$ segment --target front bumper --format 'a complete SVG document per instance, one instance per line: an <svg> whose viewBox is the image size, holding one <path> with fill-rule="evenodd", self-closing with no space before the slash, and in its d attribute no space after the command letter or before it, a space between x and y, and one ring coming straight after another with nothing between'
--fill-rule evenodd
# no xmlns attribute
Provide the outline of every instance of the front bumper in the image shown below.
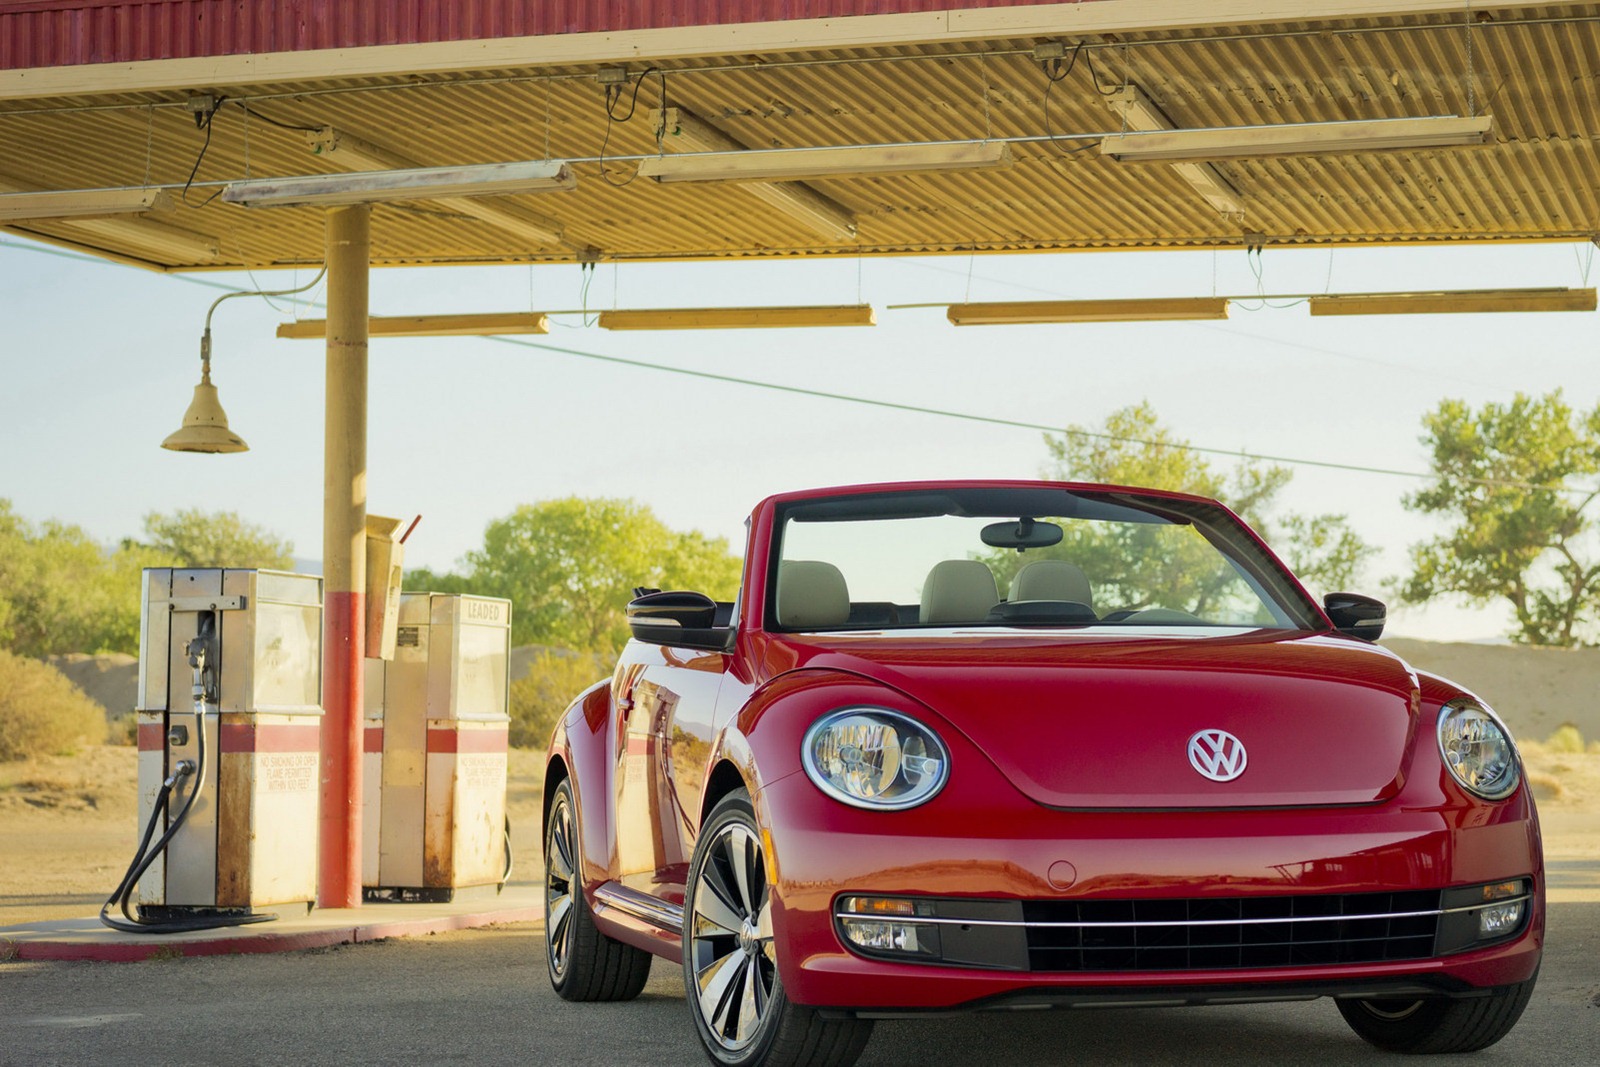
<svg viewBox="0 0 1600 1067"><path fill-rule="evenodd" d="M1362 807L1215 811L1064 811L1045 809L1005 790L986 790L984 797L950 791L920 809L881 813L849 808L825 797L800 773L772 783L757 795L758 816L769 829L779 969L788 995L794 1002L876 1016L925 1011L1091 1004L1236 1002L1333 996L1465 995L1526 980L1536 972L1542 947L1544 900L1536 821L1522 793L1503 805L1407 806L1404 796L1388 804ZM1020 970L1010 965L968 966L869 958L845 946L835 921L835 903L844 895L958 898L1005 902L1239 900L1377 893L1405 894L1512 878L1530 880L1529 913L1517 936L1489 946L1427 958L1305 964L1149 969Z"/></svg>

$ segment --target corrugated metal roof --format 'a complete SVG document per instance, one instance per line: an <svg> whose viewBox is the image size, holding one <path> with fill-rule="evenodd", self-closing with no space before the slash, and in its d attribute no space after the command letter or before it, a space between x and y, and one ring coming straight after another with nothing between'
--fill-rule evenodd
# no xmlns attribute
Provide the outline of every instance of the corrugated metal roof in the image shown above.
<svg viewBox="0 0 1600 1067"><path fill-rule="evenodd" d="M281 0L271 3L213 0L13 0L0 6L0 70L85 64L542 35L635 30L894 13L1013 6L1030 0L629 0L625 4L611 0Z"/></svg>
<svg viewBox="0 0 1600 1067"><path fill-rule="evenodd" d="M613 259L1169 247L1582 238L1600 231L1600 11L1562 7L1498 13L1469 29L1453 15L1305 23L1094 40L1094 68L1104 86L1134 82L1180 127L1209 127L1490 111L1495 143L1480 148L1226 161L1216 166L1241 196L1241 214L1219 214L1168 164L1118 164L1080 142L1014 144L1015 165L1005 170L821 180L807 184L856 215L859 238L848 242L814 233L739 186L657 185L613 157L658 151L646 111L659 103L660 82L649 78L632 121L608 123L594 67L528 69L431 79L349 78L231 89L196 177L201 182L337 170L330 158L312 155L301 132L272 125L333 126L428 165L608 155L610 162L577 162L578 190L506 201L561 221L567 244L536 247L487 223L424 203L374 208L375 263ZM751 148L1043 135L1046 79L1023 39L664 62L667 98ZM0 103L0 182L15 188L93 188L185 181L204 140L176 94L151 93ZM211 201L211 187L196 188L160 225L217 244L218 256L152 253L148 233L122 235L65 221L29 224L26 232L172 266L227 266L319 261L323 253L323 215L316 209L249 210ZM1072 75L1049 90L1049 128L1058 133L1120 130L1082 59Z"/></svg>

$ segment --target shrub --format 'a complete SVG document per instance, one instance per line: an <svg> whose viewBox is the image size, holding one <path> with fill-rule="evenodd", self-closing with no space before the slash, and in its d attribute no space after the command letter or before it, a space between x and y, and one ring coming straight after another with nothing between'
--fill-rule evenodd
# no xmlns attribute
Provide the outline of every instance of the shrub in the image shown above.
<svg viewBox="0 0 1600 1067"><path fill-rule="evenodd" d="M559 718L578 694L608 674L606 662L597 655L552 649L540 653L530 661L528 673L513 683L509 691L510 746L543 749L548 743Z"/></svg>
<svg viewBox="0 0 1600 1067"><path fill-rule="evenodd" d="M47 664L0 649L0 761L50 754L69 754L84 743L103 743L107 731L104 710L57 670Z"/></svg>
<svg viewBox="0 0 1600 1067"><path fill-rule="evenodd" d="M1585 752L1585 743L1579 728L1573 723L1568 722L1561 725L1550 736L1545 743L1546 747L1552 752L1568 754L1577 754Z"/></svg>

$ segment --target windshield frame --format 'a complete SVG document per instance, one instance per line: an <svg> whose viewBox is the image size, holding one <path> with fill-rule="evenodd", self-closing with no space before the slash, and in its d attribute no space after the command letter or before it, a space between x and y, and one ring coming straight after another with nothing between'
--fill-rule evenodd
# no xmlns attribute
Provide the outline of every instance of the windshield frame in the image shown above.
<svg viewBox="0 0 1600 1067"><path fill-rule="evenodd" d="M1034 482L928 483L832 491L774 501L763 598L763 630L776 634L947 633L953 628L937 624L861 625L786 627L777 624L777 582L783 559L784 537L792 522L842 522L943 516L1002 519L1025 515L1191 525L1238 573L1254 594L1288 621L1289 625L1244 627L1309 633L1326 631L1329 625L1319 607L1287 567L1249 526L1219 502L1202 497L1126 487ZM956 629L991 632L1055 630L1180 628L1196 631L1240 632L1240 625L1216 622L1100 623L1023 624L992 622L964 624Z"/></svg>

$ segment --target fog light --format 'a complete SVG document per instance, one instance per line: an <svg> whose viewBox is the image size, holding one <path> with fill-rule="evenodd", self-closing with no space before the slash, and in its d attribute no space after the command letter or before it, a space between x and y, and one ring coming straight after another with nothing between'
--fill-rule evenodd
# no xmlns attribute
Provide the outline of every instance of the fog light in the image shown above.
<svg viewBox="0 0 1600 1067"><path fill-rule="evenodd" d="M1479 938L1494 938L1513 931L1521 922L1526 901L1516 901L1482 908L1479 912Z"/></svg>
<svg viewBox="0 0 1600 1067"><path fill-rule="evenodd" d="M847 938L854 944L869 951L915 953L927 951L919 941L919 928L909 924L868 920L845 919L842 924Z"/></svg>

